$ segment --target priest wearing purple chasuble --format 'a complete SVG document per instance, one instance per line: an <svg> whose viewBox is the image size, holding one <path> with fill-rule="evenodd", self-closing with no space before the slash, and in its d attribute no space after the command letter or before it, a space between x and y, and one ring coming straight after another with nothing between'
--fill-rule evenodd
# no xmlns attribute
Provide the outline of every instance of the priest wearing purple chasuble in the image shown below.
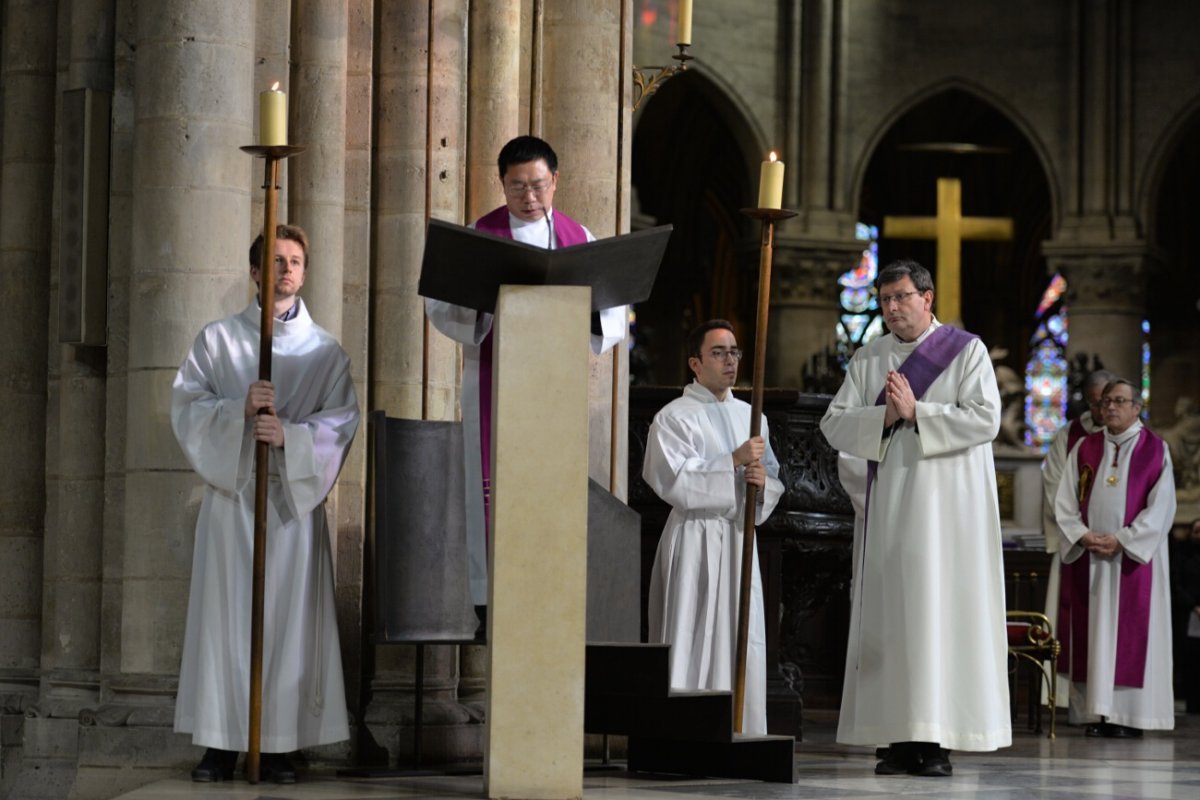
<svg viewBox="0 0 1200 800"><path fill-rule="evenodd" d="M929 271L914 261L898 261L882 269L876 283L889 333L855 352L844 381L820 425L830 445L840 452L839 471L845 488L861 511L855 527L851 624L837 741L857 745L889 745L875 773L951 776L950 750L988 751L1011 745L1000 524L991 444L999 429L1002 406L987 348L977 337L940 323L932 316L933 284Z"/></svg>
<svg viewBox="0 0 1200 800"><path fill-rule="evenodd" d="M1104 429L1081 439L1070 453L1055 499L1056 518L1061 531L1060 548L1062 567L1058 636L1063 646L1058 668L1071 680L1070 709L1072 719L1092 722L1085 731L1086 735L1120 738L1140 737L1144 729L1172 730L1174 713L1170 580L1168 541L1176 507L1171 455L1163 440L1148 430L1138 418L1143 404L1134 384L1120 378L1105 386L1102 402Z"/></svg>
<svg viewBox="0 0 1200 800"><path fill-rule="evenodd" d="M468 487L466 505L467 542L470 592L478 614L483 615L488 593L487 544L490 492L492 381L492 314L427 298L424 302L430 321L438 331L463 345L463 370L460 402L464 431L464 476ZM552 206L559 176L557 155L547 142L532 136L520 136L506 143L498 157L499 180L506 203L473 222L473 229L547 249L573 246L596 240L588 229ZM602 310L593 322L592 350L599 355L625 338L627 331L627 307L621 306Z"/></svg>

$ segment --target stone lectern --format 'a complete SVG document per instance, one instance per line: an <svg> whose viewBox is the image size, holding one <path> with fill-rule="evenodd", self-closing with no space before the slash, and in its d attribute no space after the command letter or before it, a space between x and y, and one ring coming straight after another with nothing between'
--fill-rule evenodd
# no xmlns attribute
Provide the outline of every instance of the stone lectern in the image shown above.
<svg viewBox="0 0 1200 800"><path fill-rule="evenodd" d="M668 226L557 250L546 250L434 220L429 225L419 291L424 296L494 313L493 344L492 500L489 539L488 683L484 771L486 795L493 798L577 798L582 796L588 485L588 404L590 319L592 310L640 302L648 297L670 233Z"/></svg>

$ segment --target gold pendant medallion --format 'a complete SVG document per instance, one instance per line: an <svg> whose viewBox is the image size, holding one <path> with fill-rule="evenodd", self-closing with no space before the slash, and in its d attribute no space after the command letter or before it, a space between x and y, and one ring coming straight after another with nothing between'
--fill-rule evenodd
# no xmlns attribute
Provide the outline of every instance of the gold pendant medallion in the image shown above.
<svg viewBox="0 0 1200 800"><path fill-rule="evenodd" d="M1112 487L1117 485L1118 479L1117 475L1114 474L1107 477L1106 482L1108 486Z"/></svg>

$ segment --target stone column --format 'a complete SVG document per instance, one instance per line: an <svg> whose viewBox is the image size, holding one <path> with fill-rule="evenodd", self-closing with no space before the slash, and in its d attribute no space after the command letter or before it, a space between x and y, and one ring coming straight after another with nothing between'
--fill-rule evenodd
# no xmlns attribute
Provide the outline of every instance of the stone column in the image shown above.
<svg viewBox="0 0 1200 800"><path fill-rule="evenodd" d="M132 236L124 478L123 549L119 671L108 686L113 703L138 708L133 718L149 726L170 724L183 638L195 522L202 494L201 483L179 451L169 424L170 388L177 369L204 323L236 312L245 304L250 216L249 175L253 161L238 148L252 140L254 8L242 2L200 3L187 0L137 4Z"/></svg>
<svg viewBox="0 0 1200 800"><path fill-rule="evenodd" d="M82 708L98 701L100 655L102 550L104 501L106 382L107 348L56 344L51 347L51 384L48 464L44 601L43 669L46 677L41 705L44 715L74 719ZM87 88L110 94L113 88L114 6L107 0L72 0L68 5L66 90ZM60 289L53 287L49 318L52 342L58 343ZM61 137L81 136L80 132L63 129ZM61 164L57 170L64 182L75 180L62 174ZM107 160L108 152L95 154Z"/></svg>
<svg viewBox="0 0 1200 800"><path fill-rule="evenodd" d="M56 3L43 0L8 0L3 35L3 129L0 156L0 264L4 311L0 316L0 404L5 410L5 456L0 472L0 611L0 710L20 711L37 694L41 639L43 539L45 504L46 423L48 334L46 317L48 307L55 108Z"/></svg>
<svg viewBox="0 0 1200 800"><path fill-rule="evenodd" d="M803 369L810 358L835 344L835 327L839 316L838 277L857 263L863 243L854 241L816 240L777 234L775 242L766 371L768 385L803 388Z"/></svg>
<svg viewBox="0 0 1200 800"><path fill-rule="evenodd" d="M624 181L624 194L628 196L628 175L622 175L619 164L621 120L629 101L621 78L621 0L560 0L545 4L541 62L542 86L534 88L531 103L540 95L543 136L558 152L561 176L554 204L588 227L599 238L615 235L620 217L616 199L618 183ZM589 395L589 476L604 486L609 487L612 407L612 352L599 356L592 355ZM618 462L616 494L623 495L626 466ZM626 457L623 438L618 431L619 462ZM627 359L622 359L624 369L617 379L627 383ZM617 409L618 421L626 417L627 402ZM626 124L623 136L631 135Z"/></svg>
<svg viewBox="0 0 1200 800"><path fill-rule="evenodd" d="M499 151L505 143L519 134L522 120L520 108L522 25L520 0L496 0L488 3L472 3L470 9L469 44L468 106L466 220L474 220L504 202L499 183L496 162ZM486 685L486 649L482 646L465 646L460 649L459 697L461 701L478 704L481 713Z"/></svg>
<svg viewBox="0 0 1200 800"><path fill-rule="evenodd" d="M248 144L256 142L259 130L257 93L270 88L277 80L282 91L289 92L289 103L296 102L290 93L291 72L290 68L291 56L290 45L292 0L254 0L255 28L255 51L253 81L253 126ZM249 184L252 211L250 229L252 238L263 232L263 213L265 198L263 187L264 168L259 161L249 172ZM291 158L281 162L279 172L278 221L289 222L289 177L291 166ZM245 253L239 263L248 266ZM289 118L294 119L293 109L289 108Z"/></svg>
<svg viewBox="0 0 1200 800"><path fill-rule="evenodd" d="M1069 319L1068 359L1080 354L1087 355L1090 365L1092 355L1098 355L1105 367L1140 385L1141 369L1142 322L1146 314L1147 268L1151 254L1143 243L1134 242L1086 246L1059 242L1046 242L1043 247L1049 271L1062 273L1067 281L1066 307Z"/></svg>
<svg viewBox="0 0 1200 800"><path fill-rule="evenodd" d="M348 454L338 484L335 591L348 704L355 719L362 719L363 643L363 604L371 601L363 596L367 466L366 459L368 437L365 423L370 393L368 374L369 305L371 244L371 148L373 81L374 0L349 0L347 4L346 144L341 342L351 359L351 372L358 395L363 425Z"/></svg>
<svg viewBox="0 0 1200 800"><path fill-rule="evenodd" d="M520 132L521 18L521 0L495 0L487 3L472 3L470 10L470 62L468 102L468 135L466 220L477 219L504 201L499 185L496 160L501 147Z"/></svg>
<svg viewBox="0 0 1200 800"><path fill-rule="evenodd" d="M841 140L830 132L835 129L845 70L843 61L845 49L837 40L845 28L840 24L843 11L839 0L818 0L800 5L791 4L788 11L789 35L785 72L789 84L790 110L785 114L788 148L784 204L799 210L799 217L783 222L776 231L766 374L767 384L801 388L804 366L812 357L834 345L839 308L837 277L857 264L863 246L854 237L854 203L846 198L838 165L842 162ZM759 240L757 229L754 238L755 256Z"/></svg>
<svg viewBox="0 0 1200 800"><path fill-rule="evenodd" d="M307 271L303 297L317 323L341 339L342 317L346 136L346 79L348 7L343 3L330 3L323 0L298 0L292 21L293 39L292 77L289 94L290 140L308 149L289 161L289 220L303 227L310 237L309 260L313 267Z"/></svg>
<svg viewBox="0 0 1200 800"><path fill-rule="evenodd" d="M375 223L376 236L372 373L373 406L395 417L421 418L423 406L428 419L454 419L457 401L458 346L429 328L428 361L423 364L425 327L423 301L417 293L426 221L430 217L461 222L465 158L467 0L439 0L430 4L393 1L380 3L378 73ZM424 752L430 759L455 760L478 757L481 750L481 726L472 724L469 713L455 702L458 656L456 647L426 648ZM385 745L392 759L407 757L411 747L415 659L413 647L376 647L371 703L365 718L376 740Z"/></svg>

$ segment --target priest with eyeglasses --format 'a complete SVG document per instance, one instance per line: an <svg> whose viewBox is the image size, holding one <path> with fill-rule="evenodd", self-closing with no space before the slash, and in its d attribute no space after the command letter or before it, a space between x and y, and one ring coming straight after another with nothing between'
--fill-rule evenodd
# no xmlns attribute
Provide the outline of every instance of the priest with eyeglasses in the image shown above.
<svg viewBox="0 0 1200 800"><path fill-rule="evenodd" d="M1058 670L1070 676L1070 719L1092 723L1084 729L1087 737L1140 738L1146 729L1171 730L1174 726L1174 705L1170 579L1168 556L1169 536L1177 505L1170 453L1164 442L1141 423L1142 398L1132 382L1119 378L1106 385L1101 400L1104 428L1080 440L1071 451L1056 495L1055 512L1060 531L1061 581L1058 634L1063 647Z"/></svg>

